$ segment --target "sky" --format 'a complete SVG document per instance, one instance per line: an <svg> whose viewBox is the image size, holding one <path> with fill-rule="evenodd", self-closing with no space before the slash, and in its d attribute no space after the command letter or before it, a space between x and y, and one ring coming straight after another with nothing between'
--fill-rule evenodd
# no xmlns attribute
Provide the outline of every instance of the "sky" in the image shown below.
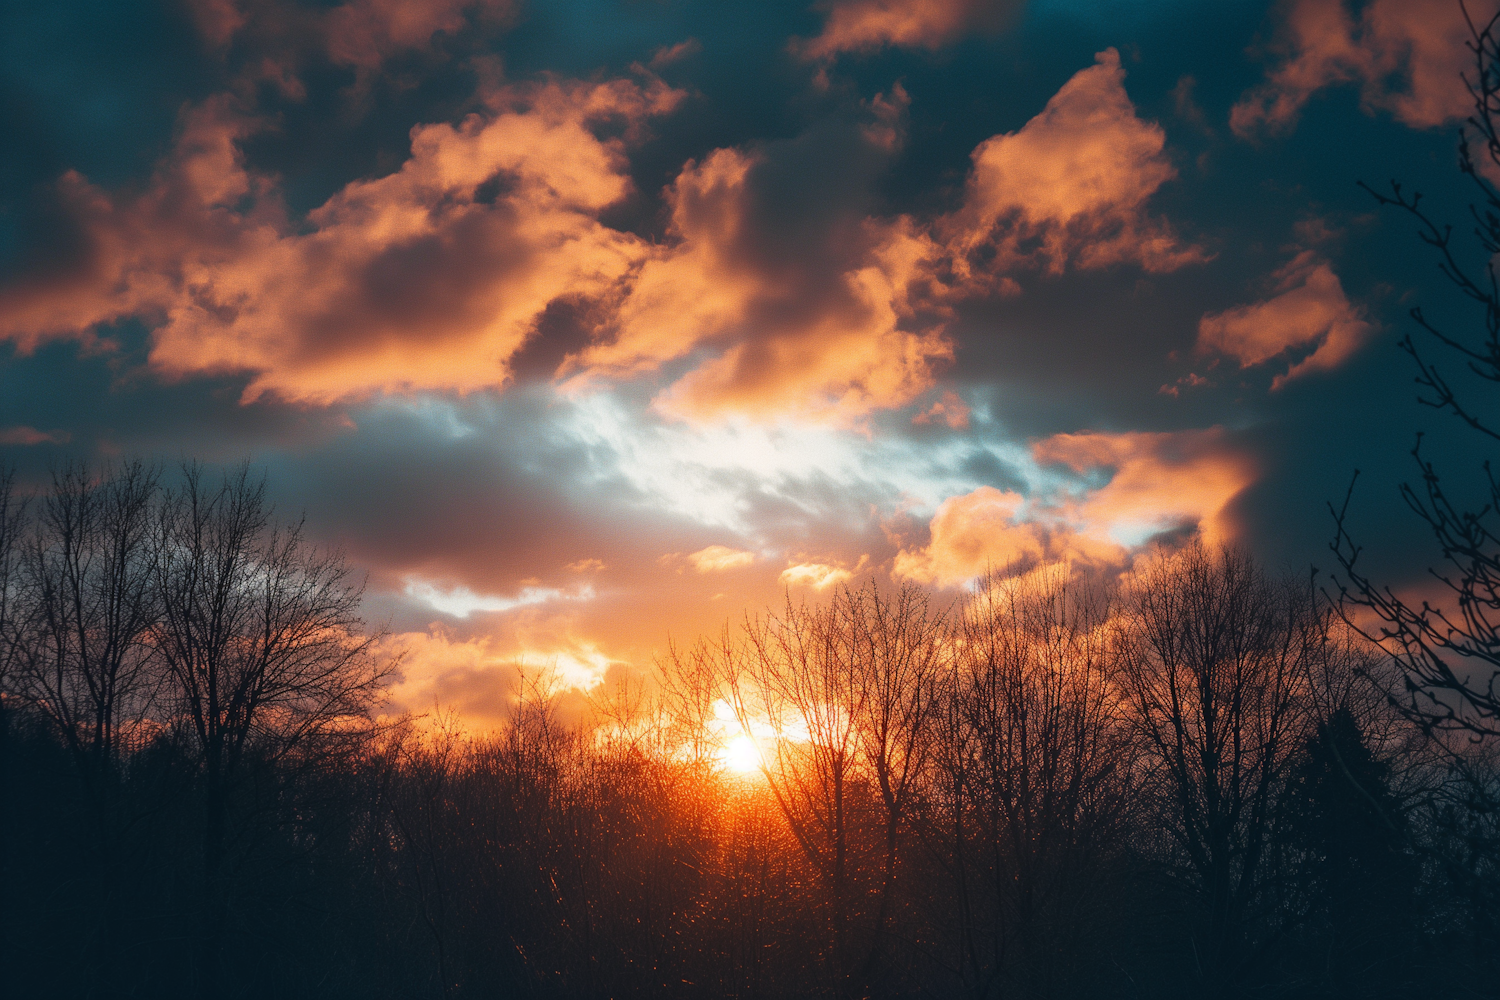
<svg viewBox="0 0 1500 1000"><path fill-rule="evenodd" d="M0 456L32 490L65 461L255 462L280 511L368 574L364 613L400 666L397 706L498 721L515 693L518 663L583 691L648 668L669 649L784 601L817 600L839 585L916 583L949 600L987 568L1061 561L1114 573L1163 540L1243 544L1278 571L1332 570L1330 509L1361 469L1350 521L1377 578L1418 589L1434 556L1396 489L1418 478L1410 453L1419 431L1461 498L1478 489L1478 443L1418 400L1411 361L1398 349L1414 305L1455 332L1479 328L1405 218L1358 187L1400 181L1464 238L1473 189L1455 168L1470 56L1460 7L1449 0L1198 2L1170 0L834 0L730 4L660 0L150 0L4 6L0 24Z"/></svg>

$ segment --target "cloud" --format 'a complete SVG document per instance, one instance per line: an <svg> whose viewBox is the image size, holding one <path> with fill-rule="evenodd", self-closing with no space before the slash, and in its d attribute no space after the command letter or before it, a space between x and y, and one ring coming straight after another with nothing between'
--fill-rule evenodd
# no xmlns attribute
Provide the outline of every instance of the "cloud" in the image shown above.
<svg viewBox="0 0 1500 1000"><path fill-rule="evenodd" d="M945 499L930 522L930 545L918 550L901 550L895 558L893 575L939 586L949 586L975 578L992 569L999 569L1042 557L1049 547L1048 531L1042 526L1017 520L1026 502L1020 493L982 485L970 493Z"/></svg>
<svg viewBox="0 0 1500 1000"><path fill-rule="evenodd" d="M589 347L573 356L565 367L575 386L651 373L680 358L695 357L697 364L657 396L654 406L661 414L702 425L734 414L755 419L796 419L846 426L856 425L873 410L905 406L933 384L935 371L953 357L940 317L918 314L940 250L921 227L905 216L887 221L861 214L862 184L831 185L826 198L806 178L814 162L820 178L869 171L889 154L888 101L873 110L883 128L841 127L761 150L720 149L686 165L663 195L671 213L667 244L658 247L630 274L612 316Z"/></svg>
<svg viewBox="0 0 1500 1000"><path fill-rule="evenodd" d="M791 44L792 51L807 60L830 59L842 53L871 51L888 46L908 48L936 49L951 43L972 30L993 27L1022 3L991 0L836 0L820 5L827 11L823 31L816 37L808 40L796 39Z"/></svg>
<svg viewBox="0 0 1500 1000"><path fill-rule="evenodd" d="M1194 526L1210 544L1229 540L1235 532L1227 510L1232 500L1254 482L1260 472L1249 456L1233 447L1222 427L1208 429L1152 433L1148 432L1059 434L1036 443L1031 452L1040 465L1061 465L1078 474L1110 473L1106 484L1058 502L1057 511L1081 537L1100 543L1138 544L1154 533Z"/></svg>
<svg viewBox="0 0 1500 1000"><path fill-rule="evenodd" d="M1465 44L1470 35L1459 4L1450 0L1374 0L1362 8L1357 19L1342 0L1297 0L1287 5L1277 47L1282 57L1258 86L1246 92L1231 111L1230 128L1243 139L1292 129L1302 108L1314 93L1329 86L1358 83L1366 110L1383 109L1413 128L1427 128L1462 119L1471 110L1472 100L1459 74L1473 63Z"/></svg>
<svg viewBox="0 0 1500 1000"><path fill-rule="evenodd" d="M384 392L430 389L464 392L505 384L509 361L553 301L601 296L650 250L640 238L601 225L596 215L630 191L623 139L598 137L598 125L629 132L674 107L682 95L655 80L587 83L551 80L501 89L489 95L490 109L459 122L413 128L410 156L394 174L351 182L297 225L287 218L273 179L248 170L239 143L263 126L226 94L185 111L177 145L142 194L109 196L73 172L62 178L56 193L79 243L68 268L29 275L0 292L0 332L25 352L50 337L88 337L93 328L135 315L153 325L150 364L165 377L230 373L250 374L245 400L269 396L312 405Z"/></svg>
<svg viewBox="0 0 1500 1000"><path fill-rule="evenodd" d="M418 577L408 577L404 587L405 595L420 601L437 611L458 618L467 618L475 612L503 612L558 600L587 600L594 597L593 589L586 587L573 594L567 594L558 589L538 586L534 584L523 586L514 597L476 593L468 587L460 585L444 587Z"/></svg>
<svg viewBox="0 0 1500 1000"><path fill-rule="evenodd" d="M1005 290L1000 281L1006 271L1037 266L1055 275L1070 267L1093 270L1131 262L1150 272L1166 272L1209 259L1203 248L1182 243L1167 220L1147 214L1145 202L1177 173L1164 153L1165 133L1159 125L1140 120L1123 86L1125 73L1114 48L1096 54L1096 64L1075 74L1034 118L1016 132L993 136L974 149L963 208L938 223L959 278L977 287Z"/></svg>
<svg viewBox="0 0 1500 1000"><path fill-rule="evenodd" d="M455 711L470 727L478 729L500 727L511 715L520 686L520 673L514 660L500 654L490 637L459 641L441 632L406 632L384 637L376 651L377 657L398 663L399 676L389 689L387 710L395 714L405 713L420 714L438 709Z"/></svg>
<svg viewBox="0 0 1500 1000"><path fill-rule="evenodd" d="M1231 501L1255 480L1256 470L1248 457L1230 447L1221 428L1161 433L1061 434L1035 443L1032 456L1040 466L1061 465L1083 480L1083 490L1029 498L1017 492L988 486L942 501L929 525L929 545L902 549L896 555L892 575L944 587L965 583L987 572L1020 565L1069 561L1123 565L1132 550L1160 532L1191 527L1212 543L1228 539L1234 533L1226 512ZM1108 476L1103 485L1091 485L1101 476Z"/></svg>
<svg viewBox="0 0 1500 1000"><path fill-rule="evenodd" d="M755 554L749 551L737 550L721 545L712 545L698 551L691 553L686 557L693 565L699 573L717 572L749 566L755 562Z"/></svg>
<svg viewBox="0 0 1500 1000"><path fill-rule="evenodd" d="M849 570L821 563L792 564L782 571L777 579L786 586L807 586L820 591L837 584L845 582L853 576Z"/></svg>
<svg viewBox="0 0 1500 1000"><path fill-rule="evenodd" d="M0 334L25 352L54 337L90 339L122 319L139 318L151 328L150 366L167 379L212 375L245 377L244 400L275 399L315 407L387 393L478 391L506 386L515 356L561 308L585 345L565 355L560 373L574 387L671 374L652 404L658 414L699 426L732 418L863 428L872 413L913 404L953 360L952 302L974 294L1018 292L1008 269L1100 268L1127 261L1161 271L1206 258L1143 207L1174 171L1164 157L1162 129L1137 118L1123 87L1118 55L1111 49L1071 80L1025 128L979 145L961 210L932 220L876 214L875 184L903 140L909 97L898 87L792 140L715 151L686 163L663 192L669 219L664 240L650 241L601 220L632 191L626 150L652 117L670 112L684 97L655 78L585 82L555 79L483 89L485 109L458 122L416 126L409 156L393 173L351 182L300 220L287 213L277 179L247 165L243 145L270 126L228 93L184 109L175 146L143 189L109 193L70 172L53 191L69 248L0 289ZM961 427L960 409L945 402L928 416Z"/></svg>
<svg viewBox="0 0 1500 1000"><path fill-rule="evenodd" d="M42 432L31 426L19 425L0 428L0 445L25 446L33 446L43 444L67 444L71 439L71 434L63 430L56 430L49 432Z"/></svg>
<svg viewBox="0 0 1500 1000"><path fill-rule="evenodd" d="M1372 327L1364 318L1364 310L1351 304L1329 263L1312 251L1304 251L1273 274L1275 294L1266 300L1203 316L1199 324L1197 347L1199 353L1217 352L1237 360L1243 369L1316 345L1314 350L1272 380L1273 392L1289 381L1313 372L1333 370L1350 357L1363 343Z"/></svg>
<svg viewBox="0 0 1500 1000"><path fill-rule="evenodd" d="M652 69L657 70L699 53L703 50L701 42L695 38L689 38L681 42L668 46L659 47L654 53L649 63Z"/></svg>
<svg viewBox="0 0 1500 1000"><path fill-rule="evenodd" d="M512 19L518 5L512 0L354 0L329 8L263 0L192 0L188 6L200 33L216 49L225 49L237 41L247 41L250 48L284 68L309 48L316 48L333 63L369 73L396 54L429 49L436 34L455 35L477 22L504 23Z"/></svg>
<svg viewBox="0 0 1500 1000"><path fill-rule="evenodd" d="M402 632L382 638L374 651L377 658L397 664L398 676L388 690L386 710L389 714L451 712L470 730L482 731L500 727L512 716L524 685L528 696L539 693L553 697L597 688L615 662L587 640L538 649L523 645L505 649L492 635L461 640L436 627L433 631Z"/></svg>
<svg viewBox="0 0 1500 1000"><path fill-rule="evenodd" d="M516 4L511 0L352 0L329 11L325 21L329 56L335 63L373 70L394 52L427 47L433 35L441 32L454 35L468 25L471 17L504 20L513 16Z"/></svg>
<svg viewBox="0 0 1500 1000"><path fill-rule="evenodd" d="M966 429L970 426L970 407L953 390L946 390L938 401L934 402L929 409L915 415L912 419L913 424L923 425L941 422L953 430Z"/></svg>

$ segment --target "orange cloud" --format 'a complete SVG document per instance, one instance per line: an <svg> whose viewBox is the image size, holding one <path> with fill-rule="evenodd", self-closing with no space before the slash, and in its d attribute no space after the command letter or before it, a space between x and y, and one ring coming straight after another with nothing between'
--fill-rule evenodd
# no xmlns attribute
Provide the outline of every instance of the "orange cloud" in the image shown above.
<svg viewBox="0 0 1500 1000"><path fill-rule="evenodd" d="M352 0L328 12L325 23L329 56L334 62L373 70L394 52L425 47L436 32L455 34L469 23L470 16L505 19L513 15L515 4L512 0Z"/></svg>
<svg viewBox="0 0 1500 1000"><path fill-rule="evenodd" d="M1473 103L1459 74L1473 61L1465 45L1470 35L1459 4L1450 0L1375 0L1365 6L1356 19L1342 0L1298 0L1287 7L1280 46L1284 59L1268 71L1266 81L1246 93L1232 109L1230 121L1233 131L1243 138L1291 129L1308 99L1320 88L1358 82L1365 108L1388 110L1401 122L1420 129L1463 119Z"/></svg>
<svg viewBox="0 0 1500 1000"><path fill-rule="evenodd" d="M840 565L812 561L790 564L778 575L778 581L783 587L804 586L819 591L848 582L868 564L868 554L861 557L853 569Z"/></svg>
<svg viewBox="0 0 1500 1000"><path fill-rule="evenodd" d="M908 405L934 384L936 372L954 356L942 322L954 294L1016 294L1020 286L1005 272L1020 268L1101 268L1128 262L1161 272L1208 259L1202 248L1181 243L1166 220L1148 215L1145 202L1176 172L1164 155L1163 129L1139 119L1124 89L1119 56L1112 48L1075 76L1019 132L992 137L975 149L963 207L926 225L904 215L893 219L831 220L826 244L768 253L761 176L776 168L771 152L722 149L686 166L663 194L671 211L668 239L629 274L614 310L595 341L564 365L576 385L658 371L666 363L694 355L703 359L654 400L658 412L700 424L731 414L794 418L855 427L872 411ZM877 125L861 130L865 144L884 155L899 145L906 95L898 90L869 104ZM963 406L945 403L927 416L964 426Z"/></svg>
<svg viewBox="0 0 1500 1000"><path fill-rule="evenodd" d="M1255 480L1259 472L1250 457L1234 449L1226 442L1223 427L1200 430L1155 433L1131 432L1116 434L1060 434L1035 443L1032 457L1041 465L1063 465L1077 473L1112 472L1106 485L1060 504L1058 510L1083 538L1102 543L1193 525L1210 544L1228 540L1234 533L1226 511L1231 501Z"/></svg>
<svg viewBox="0 0 1500 1000"><path fill-rule="evenodd" d="M940 222L959 277L984 288L995 284L1000 273L1019 267L1039 266L1056 275L1069 265L1089 269L1133 262L1150 272L1165 272L1208 259L1201 247L1182 245L1168 221L1148 215L1144 203L1177 172L1164 154L1165 134L1159 125L1140 120L1123 86L1125 73L1113 48L1097 54L1096 64L1075 74L1034 118L1017 132L994 136L975 148L963 208Z"/></svg>
<svg viewBox="0 0 1500 1000"><path fill-rule="evenodd" d="M1078 495L1028 500L1019 493L986 486L943 501L930 523L929 545L897 552L892 575L944 587L967 582L989 571L1019 564L1067 561L1121 564L1127 560L1131 548L1151 535L1176 528L1195 527L1211 543L1228 539L1233 533L1225 512L1232 499L1255 480L1256 470L1248 457L1227 447L1222 428L1170 433L1062 434L1035 443L1032 456L1040 465L1062 465L1079 474L1109 474L1106 484Z"/></svg>
<svg viewBox="0 0 1500 1000"><path fill-rule="evenodd" d="M1272 380L1273 391L1282 387L1286 382L1312 372L1332 370L1349 358L1361 345L1371 329L1362 309L1351 305L1330 265L1311 251L1304 251L1274 274L1276 294L1267 300L1207 315L1200 320L1197 345L1199 353L1217 352L1236 359L1242 368L1260 364L1288 352L1317 345L1313 351Z"/></svg>
<svg viewBox="0 0 1500 1000"><path fill-rule="evenodd" d="M512 715L524 685L527 697L541 695L560 699L558 704L566 709L569 701L576 706L586 692L599 686L618 662L603 653L590 641L573 639L537 648L522 643L504 651L492 635L460 641L439 630L431 632L403 632L385 637L375 649L376 657L396 664L399 674L388 690L386 710L390 715L452 713L470 730L481 731L501 727Z"/></svg>
<svg viewBox="0 0 1500 1000"><path fill-rule="evenodd" d="M755 554L749 551L737 550L721 545L712 545L690 554L686 558L692 563L699 573L717 572L749 566L755 561Z"/></svg>
<svg viewBox="0 0 1500 1000"><path fill-rule="evenodd" d="M501 726L511 715L520 686L520 672L514 659L500 654L490 637L457 641L442 633L409 632L387 636L381 643L376 656L396 662L400 673L388 692L390 712L420 714L439 710L453 710L471 727L482 729Z"/></svg>
<svg viewBox="0 0 1500 1000"><path fill-rule="evenodd" d="M941 422L956 430L969 428L971 409L955 391L947 390L929 409L914 416L912 422L919 425Z"/></svg>
<svg viewBox="0 0 1500 1000"><path fill-rule="evenodd" d="M322 50L333 63L370 72L399 52L427 49L437 33L455 34L477 21L502 22L513 17L517 4L512 0L351 0L330 9L301 7L294 3L241 0L191 0L189 8L200 32L211 45L222 50L244 33L255 37L257 42L269 41L278 50L271 59L283 62L310 44Z"/></svg>
<svg viewBox="0 0 1500 1000"><path fill-rule="evenodd" d="M977 577L988 571L1043 557L1049 546L1048 532L1042 525L1017 521L1026 500L1019 493L983 486L968 494L951 497L941 503L930 524L930 545L914 551L903 549L896 554L893 570L895 576L941 586L951 586Z"/></svg>
<svg viewBox="0 0 1500 1000"><path fill-rule="evenodd" d="M59 184L59 196L88 243L79 265L66 277L43 277L0 291L0 333L26 351L48 336L71 336L128 315L141 315L155 322L150 364L165 375L249 372L246 400L269 394L297 402L320 403L377 392L434 389L467 391L504 384L510 357L530 335L540 314L556 299L600 297L650 251L643 240L601 225L595 216L630 190L622 140L596 137L594 124L624 122L630 127L671 109L682 95L653 80L645 85L618 80L600 83L552 81L494 92L489 113L412 130L412 155L395 174L351 183L308 215L305 232L289 224L271 179L247 171L238 143L259 126L224 95L186 112L177 146L142 196L112 198L72 173Z"/></svg>
<svg viewBox="0 0 1500 1000"><path fill-rule="evenodd" d="M795 40L790 48L802 57L811 60L828 59L845 52L865 52L888 46L935 49L955 41L968 31L995 23L1019 3L998 3L993 0L836 0L824 5L827 15L822 32L811 40Z"/></svg>
<svg viewBox="0 0 1500 1000"><path fill-rule="evenodd" d="M167 378L219 373L247 375L246 401L268 396L313 406L385 392L477 390L505 385L514 356L552 303L576 305L591 318L593 338L559 370L578 384L658 373L669 364L683 373L653 401L657 412L698 424L734 415L859 427L873 411L909 405L930 389L954 353L945 326L952 294L1018 291L1008 267L1102 267L1127 260L1160 271L1205 258L1144 209L1145 201L1172 175L1159 127L1138 120L1123 87L1118 57L1112 49L1072 79L1024 129L980 144L962 209L933 223L865 216L861 199L815 207L827 215L808 220L808 205L780 203L791 146L719 150L685 166L663 193L671 216L665 240L655 243L603 224L599 215L631 190L625 145L684 96L658 81L549 81L488 89L486 110L459 123L417 126L407 162L389 175L350 183L301 221L288 218L275 179L248 168L241 149L246 138L267 126L226 94L185 110L177 144L142 192L110 194L69 173L55 191L81 243L69 266L24 276L0 292L0 335L27 351L50 337L90 338L98 327L136 316L153 328L150 364ZM872 122L816 141L855 164L882 162L900 144L906 97L895 89L865 106ZM960 406L928 414L962 427Z"/></svg>
<svg viewBox="0 0 1500 1000"><path fill-rule="evenodd" d="M648 64L651 68L657 70L699 53L702 49L702 43L697 38L689 38L683 41L670 46L664 46L657 49Z"/></svg>
<svg viewBox="0 0 1500 1000"><path fill-rule="evenodd" d="M201 266L208 267L248 233L285 225L277 202L265 197L270 184L245 172L237 143L263 126L241 111L231 95L219 95L183 112L173 156L159 167L143 195L112 198L75 171L64 173L52 191L75 243L67 263L23 273L19 280L0 290L0 338L12 340L22 354L32 352L43 340L74 337L90 345L98 342L93 328L137 314L159 321L184 291L183 271L193 269L187 257L207 258ZM255 203L252 211L236 212L226 207L250 199Z"/></svg>
<svg viewBox="0 0 1500 1000"><path fill-rule="evenodd" d="M938 247L907 218L834 224L829 247L808 248L812 263L768 258L757 242L753 177L764 156L721 148L699 163L689 162L664 194L671 209L670 244L654 251L631 276L611 323L598 342L569 360L566 370L575 373L575 384L654 371L707 345L719 350L656 397L657 411L686 420L705 423L727 414L786 416L843 425L854 424L873 410L906 405L933 384L935 368L952 358L952 349L939 324L907 329L917 311L913 301L929 278Z"/></svg>
<svg viewBox="0 0 1500 1000"><path fill-rule="evenodd" d="M67 444L71 439L71 434L63 429L49 432L42 432L31 426L19 425L0 428L0 445L31 446L43 444Z"/></svg>

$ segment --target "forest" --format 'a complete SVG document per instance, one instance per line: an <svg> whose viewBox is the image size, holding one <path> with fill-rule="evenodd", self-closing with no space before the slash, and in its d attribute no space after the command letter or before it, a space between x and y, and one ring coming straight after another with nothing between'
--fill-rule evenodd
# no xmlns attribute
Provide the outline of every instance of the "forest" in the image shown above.
<svg viewBox="0 0 1500 1000"><path fill-rule="evenodd" d="M756 614L662 657L650 677L593 692L588 713L560 713L545 670L530 672L506 727L480 734L440 711L415 719L381 713L381 685L400 664L380 660L359 611L361 582L345 561L278 520L254 471L161 470L139 462L56 472L47 491L24 499L8 479L0 499L4 962L8 996L631 997L1252 997L1494 996L1500 907L1500 776L1481 688L1419 686L1412 662L1365 639L1350 600L1305 575L1271 573L1244 551L1189 542L1157 551L1114 579L1053 566L1009 567L954 598L874 584Z"/></svg>

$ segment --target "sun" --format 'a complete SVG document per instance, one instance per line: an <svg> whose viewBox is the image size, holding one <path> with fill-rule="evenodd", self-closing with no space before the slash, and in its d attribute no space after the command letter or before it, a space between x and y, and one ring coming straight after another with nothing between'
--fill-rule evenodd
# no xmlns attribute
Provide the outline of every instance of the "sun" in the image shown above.
<svg viewBox="0 0 1500 1000"><path fill-rule="evenodd" d="M729 740L721 749L719 755L720 762L730 771L743 775L752 774L760 769L762 763L759 749L754 739L747 735L741 734Z"/></svg>

